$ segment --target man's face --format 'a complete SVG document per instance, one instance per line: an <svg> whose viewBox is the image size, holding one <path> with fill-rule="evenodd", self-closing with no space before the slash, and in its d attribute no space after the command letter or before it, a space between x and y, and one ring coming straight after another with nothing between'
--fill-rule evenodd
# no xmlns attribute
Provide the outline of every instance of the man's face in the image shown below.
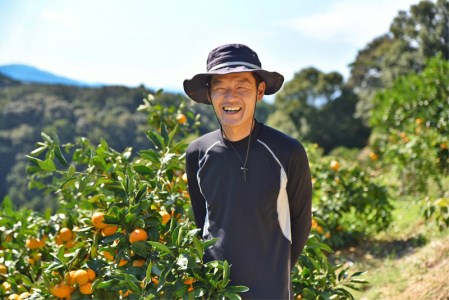
<svg viewBox="0 0 449 300"><path fill-rule="evenodd" d="M254 113L256 101L260 101L264 95L265 83L262 81L257 89L256 85L256 81L253 75L249 72L241 72L222 75L214 75L211 80L210 95L213 107L224 129L240 130L249 132L252 124L252 120Z"/></svg>

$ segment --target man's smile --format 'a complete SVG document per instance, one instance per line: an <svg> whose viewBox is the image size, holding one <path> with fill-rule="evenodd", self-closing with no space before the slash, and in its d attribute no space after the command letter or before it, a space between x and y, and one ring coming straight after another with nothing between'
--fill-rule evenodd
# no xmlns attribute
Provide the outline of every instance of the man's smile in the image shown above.
<svg viewBox="0 0 449 300"><path fill-rule="evenodd" d="M237 112L241 110L241 107L235 106L224 106L223 109L225 112Z"/></svg>

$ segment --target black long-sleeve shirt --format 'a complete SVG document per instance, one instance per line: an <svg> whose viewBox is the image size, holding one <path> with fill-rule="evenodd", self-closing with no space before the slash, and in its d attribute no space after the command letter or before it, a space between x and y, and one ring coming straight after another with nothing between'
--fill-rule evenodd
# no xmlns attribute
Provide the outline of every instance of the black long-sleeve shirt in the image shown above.
<svg viewBox="0 0 449 300"><path fill-rule="evenodd" d="M186 168L192 207L197 227L202 229L203 239L218 238L217 243L206 251L205 258L209 260L217 259L226 260L231 264L231 285L247 285L251 290L241 295L246 299L285 299L293 297L291 290L291 269L298 259L306 242L311 227L311 182L309 166L306 152L300 143L279 131L256 121L252 134L247 166L248 170L245 182L241 170L242 164L235 151L243 158L246 154L248 137L236 142L225 141L220 130L209 133L192 142L187 149L186 158Z"/></svg>

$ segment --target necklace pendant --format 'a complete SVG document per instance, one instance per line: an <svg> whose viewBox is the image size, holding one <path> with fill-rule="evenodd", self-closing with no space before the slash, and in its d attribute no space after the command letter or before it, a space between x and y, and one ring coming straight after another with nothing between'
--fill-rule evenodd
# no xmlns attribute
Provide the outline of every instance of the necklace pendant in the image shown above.
<svg viewBox="0 0 449 300"><path fill-rule="evenodd" d="M246 173L248 172L248 168L244 167L241 167L241 169L243 176L245 183L246 181Z"/></svg>

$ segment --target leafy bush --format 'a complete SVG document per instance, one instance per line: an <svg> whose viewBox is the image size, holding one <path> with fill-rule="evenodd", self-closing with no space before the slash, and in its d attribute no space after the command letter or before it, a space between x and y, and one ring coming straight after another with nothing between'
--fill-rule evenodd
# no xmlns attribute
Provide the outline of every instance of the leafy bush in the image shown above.
<svg viewBox="0 0 449 300"><path fill-rule="evenodd" d="M94 147L87 138L81 138L74 144L60 145L57 137L42 133L43 139L30 154L28 171L31 187L44 189L58 199L59 206L56 212L48 211L45 215L24 209L16 211L10 199L6 198L0 211L1 241L0 264L1 297L22 293L30 293L34 299L45 299L52 295L59 298L84 299L156 299L161 298L240 299L240 294L246 291L247 287L230 285L229 277L232 267L225 261L203 261L204 250L214 244L215 240L204 241L200 238L192 220L184 170L185 139L198 119L181 105L178 109L158 107L150 95L139 109L149 112L149 126L162 122L158 128L145 132L151 143L150 149L140 151L137 158L132 159L132 148L127 148L121 152L115 151L104 140ZM351 294L341 289L341 284L361 284L354 277L346 278L337 266L331 266L323 253L332 251L319 239L312 235L293 273L295 294L302 294L307 299L313 295L346 297ZM318 280L324 275L328 280Z"/></svg>
<svg viewBox="0 0 449 300"><path fill-rule="evenodd" d="M375 97L371 123L374 127L375 133L372 140L372 146L380 156L385 166L392 166L400 175L403 193L418 192L426 192L428 187L428 180L432 179L441 185L441 178L449 175L449 89L449 62L444 60L440 55L429 60L426 68L420 73L401 77L393 83L392 87L383 91Z"/></svg>
<svg viewBox="0 0 449 300"><path fill-rule="evenodd" d="M312 227L317 229L318 233L326 237L326 242L333 246L341 247L355 241L359 238L386 229L392 221L392 207L386 187L376 182L368 172L356 164L328 156L322 157L316 145L309 145L307 148L311 162L312 181L314 186L313 201L314 207Z"/></svg>

